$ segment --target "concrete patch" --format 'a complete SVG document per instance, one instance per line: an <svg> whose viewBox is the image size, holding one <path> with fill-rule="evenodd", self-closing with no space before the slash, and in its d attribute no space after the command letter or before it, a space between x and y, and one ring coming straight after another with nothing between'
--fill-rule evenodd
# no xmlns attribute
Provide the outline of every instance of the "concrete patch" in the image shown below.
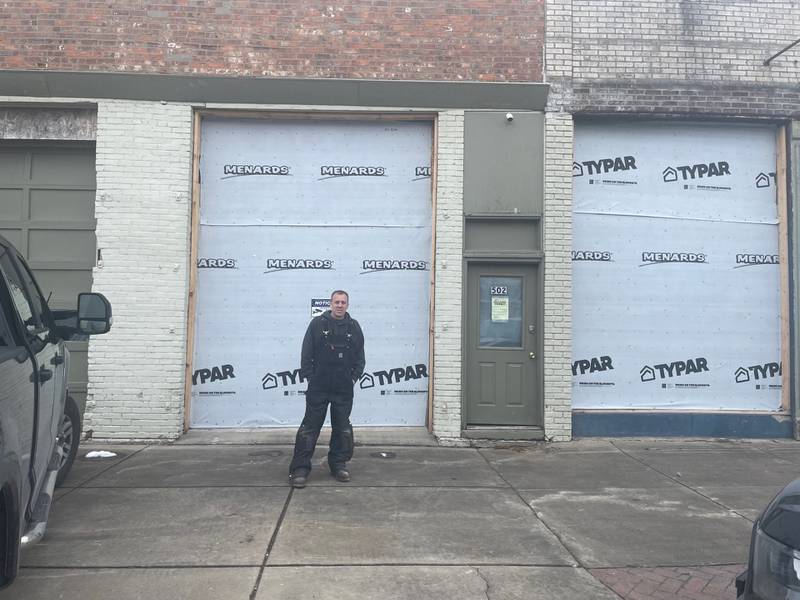
<svg viewBox="0 0 800 600"><path fill-rule="evenodd" d="M784 486L771 486L730 485L732 486L700 486L695 489L699 492L754 521L768 504Z"/></svg>
<svg viewBox="0 0 800 600"><path fill-rule="evenodd" d="M350 487L361 486L416 486L498 487L508 487L501 477L492 469L475 449L453 448L421 448L382 446L356 448L353 460L347 465L353 477ZM313 470L309 479L309 486L341 486L329 474L326 457L327 448L317 450Z"/></svg>
<svg viewBox="0 0 800 600"><path fill-rule="evenodd" d="M601 488L595 491L525 491L521 493L529 501L539 517L550 527L559 533L561 539L585 567L664 566L670 565L739 563L746 560L751 528L750 522L680 486L670 488L650 489Z"/></svg>
<svg viewBox="0 0 800 600"><path fill-rule="evenodd" d="M673 484L670 480L635 460L616 450L612 453L606 452L569 452L534 450L525 451L503 450L482 450L480 451L513 487L528 489L550 489L591 490L606 486L620 488L645 488L668 487Z"/></svg>
<svg viewBox="0 0 800 600"><path fill-rule="evenodd" d="M306 488L295 493L269 560L269 565L323 565L403 563L409 564L473 563L486 564L571 565L571 558L558 541L536 518L527 506L511 490L378 488L340 488Z"/></svg>
<svg viewBox="0 0 800 600"><path fill-rule="evenodd" d="M248 597L255 583L259 568L206 568L170 569L22 569L17 580L7 592L9 599L13 597L26 600L115 600L140 600L144 598L156 598L160 600L198 600L203 599L226 600L242 600Z"/></svg>
<svg viewBox="0 0 800 600"><path fill-rule="evenodd" d="M54 504L45 539L23 554L22 566L64 567L177 566L253 566L262 564L266 548L286 499L287 490L272 488L229 488L225 489L77 489Z"/></svg>
<svg viewBox="0 0 800 600"><path fill-rule="evenodd" d="M779 446L771 447L764 450L770 454L770 455L783 460L789 460L797 464L800 460L800 446L787 446L781 445ZM800 471L798 471L798 476L800 476Z"/></svg>
<svg viewBox="0 0 800 600"><path fill-rule="evenodd" d="M99 474L109 469L134 454L144 449L144 445L109 446L105 445L81 444L71 470L62 487L67 488L80 486ZM90 451L104 451L116 453L116 457L102 458L85 458Z"/></svg>
<svg viewBox="0 0 800 600"><path fill-rule="evenodd" d="M618 598L584 570L570 567L489 567L455 566L445 567L419 566L363 567L294 567L266 568L256 600L305 600L319 596L320 590L325 590L324 597L342 600L487 600L573 600L577 598L590 598L600 600L614 600Z"/></svg>
<svg viewBox="0 0 800 600"><path fill-rule="evenodd" d="M205 486L209 487L230 486L287 486L288 468L292 454L292 447L226 446L151 446L88 483L86 487L164 487Z"/></svg>
<svg viewBox="0 0 800 600"><path fill-rule="evenodd" d="M239 429L193 429L176 441L176 445L210 445L241 444L294 445L297 426L282 428ZM354 427L354 436L356 445L393 445L434 447L438 445L433 435L429 433L425 427ZM330 427L324 427L320 436L318 446L327 446L330 438ZM302 418L302 410L298 415L298 419Z"/></svg>
<svg viewBox="0 0 800 600"><path fill-rule="evenodd" d="M631 455L669 476L673 477L690 486L723 486L730 485L732 480L744 482L748 485L783 486L798 476L797 464L767 453L756 448L700 449L666 451L659 449L651 449L630 451Z"/></svg>
<svg viewBox="0 0 800 600"><path fill-rule="evenodd" d="M610 442L616 447L623 451L640 452L649 450L663 452L703 451L707 450L718 451L726 450L733 451L758 448L771 444L773 440L743 439L736 439L726 438L712 439L702 438L698 439L684 438L611 438Z"/></svg>

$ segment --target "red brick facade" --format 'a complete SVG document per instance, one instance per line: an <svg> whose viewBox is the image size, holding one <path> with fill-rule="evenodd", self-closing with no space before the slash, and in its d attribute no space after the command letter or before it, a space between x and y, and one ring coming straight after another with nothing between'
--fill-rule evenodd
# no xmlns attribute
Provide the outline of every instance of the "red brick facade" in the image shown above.
<svg viewBox="0 0 800 600"><path fill-rule="evenodd" d="M68 0L10 0L0 5L0 69L27 70L102 71L251 76L432 80L541 81L544 32L544 0L353 0L327 3L304 0Z"/></svg>

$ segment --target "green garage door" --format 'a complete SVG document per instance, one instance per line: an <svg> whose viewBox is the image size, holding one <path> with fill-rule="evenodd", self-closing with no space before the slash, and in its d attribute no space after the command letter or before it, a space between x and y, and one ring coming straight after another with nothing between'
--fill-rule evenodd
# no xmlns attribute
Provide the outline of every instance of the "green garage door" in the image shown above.
<svg viewBox="0 0 800 600"><path fill-rule="evenodd" d="M92 275L96 252L94 202L96 184L94 144L18 144L0 143L0 233L11 241L28 260L52 309L75 308L78 292L91 291ZM87 379L87 341L68 342L71 357L70 388L72 395L81 405L85 402Z"/></svg>

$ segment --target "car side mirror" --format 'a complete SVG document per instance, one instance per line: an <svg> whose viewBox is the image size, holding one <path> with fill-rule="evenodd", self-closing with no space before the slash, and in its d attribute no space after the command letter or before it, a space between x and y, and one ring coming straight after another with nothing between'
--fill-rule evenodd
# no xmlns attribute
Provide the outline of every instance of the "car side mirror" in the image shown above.
<svg viewBox="0 0 800 600"><path fill-rule="evenodd" d="M103 334L109 331L113 322L111 306L109 302L102 294L96 293L81 293L78 297L78 331L88 335L94 335Z"/></svg>

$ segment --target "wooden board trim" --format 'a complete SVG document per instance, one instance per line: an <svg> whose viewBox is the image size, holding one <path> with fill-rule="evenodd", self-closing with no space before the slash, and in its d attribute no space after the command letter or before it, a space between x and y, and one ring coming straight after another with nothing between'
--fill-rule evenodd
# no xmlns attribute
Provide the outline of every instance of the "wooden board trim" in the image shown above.
<svg viewBox="0 0 800 600"><path fill-rule="evenodd" d="M287 109L278 111L273 108L262 110L247 109L243 110L206 108L198 111L202 116L207 117L284 120L311 120L315 121L326 120L359 121L435 121L437 113L427 111L416 113L410 113L406 110L395 113L383 110L371 112L360 110L347 111L337 110L327 111L323 110L309 111L304 109L300 110Z"/></svg>
<svg viewBox="0 0 800 600"><path fill-rule="evenodd" d="M193 122L192 190L191 205L191 215L189 271L189 282L187 312L187 336L184 384L184 408L183 431L185 434L189 429L191 410L191 396L196 304L198 239L200 216L200 168L201 115L199 111L195 111Z"/></svg>
<svg viewBox="0 0 800 600"><path fill-rule="evenodd" d="M778 221L779 253L780 283L780 326L782 381L781 409L785 411L791 411L791 384L790 319L790 299L791 295L790 284L789 222L787 163L787 126L779 127L777 137L777 154L776 177Z"/></svg>
<svg viewBox="0 0 800 600"><path fill-rule="evenodd" d="M428 387L428 407L426 421L428 432L433 433L433 407L435 368L435 293L436 287L435 283L436 271L436 245L437 241L436 232L437 215L438 153L438 118L433 121L431 164L431 252L429 326L428 371L429 376Z"/></svg>

